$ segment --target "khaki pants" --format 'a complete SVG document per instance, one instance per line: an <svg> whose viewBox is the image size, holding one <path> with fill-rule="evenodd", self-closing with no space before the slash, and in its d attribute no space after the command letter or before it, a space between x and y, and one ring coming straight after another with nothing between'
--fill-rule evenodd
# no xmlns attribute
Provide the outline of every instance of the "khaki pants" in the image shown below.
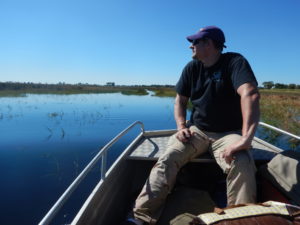
<svg viewBox="0 0 300 225"><path fill-rule="evenodd" d="M235 154L235 160L231 162L231 165L227 164L221 156L222 153L226 147L240 139L241 135L237 132L217 133L212 133L208 132L204 133L195 126L191 126L190 129L194 134L187 143L180 142L175 135L171 136L167 149L163 155L162 154L151 171L150 175L135 203L134 212L135 217L151 224L155 224L160 215L167 196L171 191L175 183L177 174L181 167L194 158L210 150L210 152L223 171L227 174L227 197L228 205L247 203L254 203L256 200L256 187L255 174L256 170L254 162L248 150L244 150L240 151ZM217 141L210 141L213 139Z"/></svg>

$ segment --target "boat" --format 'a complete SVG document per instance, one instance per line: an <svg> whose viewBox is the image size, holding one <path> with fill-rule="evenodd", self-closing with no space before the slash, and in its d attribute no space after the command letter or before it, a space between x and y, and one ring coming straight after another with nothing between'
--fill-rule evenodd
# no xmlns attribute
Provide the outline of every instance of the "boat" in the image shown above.
<svg viewBox="0 0 300 225"><path fill-rule="evenodd" d="M118 224L125 219L148 176L151 169L160 155L165 151L169 137L174 134L177 130L167 130L145 131L143 122L137 121L126 128L101 149L98 154L94 157L67 189L48 212L38 225L44 225L49 224L78 186L95 165L101 165L101 178L80 209L72 221L70 225L114 225ZM177 181L175 188L180 189L180 187L191 188L188 190L203 190L207 191L215 202L217 206L221 207L226 205L226 188L225 183L226 178L212 157L208 154L204 154L194 159L182 168L177 177ZM276 155L283 152L283 150L257 137L253 138L251 152L258 168L267 163ZM141 130L137 136L112 164L107 169L107 155L112 145L136 126L140 126ZM258 186L258 201L272 200L289 201L278 189L271 190L272 186L263 178L258 176L257 180ZM299 136L287 132L267 124L260 122L259 125L290 136L295 139L300 140ZM165 224L162 222L157 224Z"/></svg>

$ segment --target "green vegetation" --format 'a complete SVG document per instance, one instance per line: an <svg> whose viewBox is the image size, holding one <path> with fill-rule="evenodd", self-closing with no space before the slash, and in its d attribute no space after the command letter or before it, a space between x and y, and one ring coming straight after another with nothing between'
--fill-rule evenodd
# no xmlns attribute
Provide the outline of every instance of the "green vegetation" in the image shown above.
<svg viewBox="0 0 300 225"><path fill-rule="evenodd" d="M261 108L261 121L265 122L274 126L282 129L292 133L298 135L300 134L300 90L298 89L297 91L272 89L270 90L262 90L261 93L260 110ZM268 137L268 141L272 143L275 141L280 134L269 129L265 129ZM300 141L294 139L290 139L289 142L291 149L296 149L300 146Z"/></svg>
<svg viewBox="0 0 300 225"><path fill-rule="evenodd" d="M152 87L148 88L149 90L154 92L155 94L155 96L164 97L175 97L176 95L176 94L175 90L173 86L161 86L159 87Z"/></svg>
<svg viewBox="0 0 300 225"><path fill-rule="evenodd" d="M300 134L300 90L292 92L290 91L284 91L280 92L279 90L273 90L267 91L263 90L265 91L261 91L261 99L260 103L261 113L261 120L272 125L283 129L296 134Z"/></svg>
<svg viewBox="0 0 300 225"><path fill-rule="evenodd" d="M147 90L152 90L155 92L161 89L165 91L159 95L165 96L168 90L174 89L173 87L168 85L164 86L160 85L155 85L147 86L143 85L127 86L119 86L88 84L81 84L83 83L75 84L67 84L63 83L53 84L28 83L10 82L0 82L0 97L13 97L26 96L26 94L74 94L97 93L121 93L125 95L148 95Z"/></svg>
<svg viewBox="0 0 300 225"><path fill-rule="evenodd" d="M142 88L135 88L131 89L122 91L120 92L124 95L148 95L148 91L147 93L146 89Z"/></svg>
<svg viewBox="0 0 300 225"><path fill-rule="evenodd" d="M261 97L260 103L261 113L261 120L272 125L296 134L300 134L300 89L260 89Z"/></svg>
<svg viewBox="0 0 300 225"><path fill-rule="evenodd" d="M275 95L287 95L294 96L292 95L300 97L300 89L260 89L260 93L262 94L269 95L277 94Z"/></svg>
<svg viewBox="0 0 300 225"><path fill-rule="evenodd" d="M0 90L0 97L26 97L26 94L22 92L18 91L6 90Z"/></svg>
<svg viewBox="0 0 300 225"><path fill-rule="evenodd" d="M273 88L278 89L300 89L300 85L292 83L289 84L275 83L272 81L265 81L267 82L263 82L262 84L265 89L269 89Z"/></svg>

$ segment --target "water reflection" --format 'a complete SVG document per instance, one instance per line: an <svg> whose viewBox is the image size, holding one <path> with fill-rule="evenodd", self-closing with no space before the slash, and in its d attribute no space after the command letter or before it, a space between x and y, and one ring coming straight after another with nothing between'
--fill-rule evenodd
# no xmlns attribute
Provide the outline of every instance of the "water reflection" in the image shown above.
<svg viewBox="0 0 300 225"><path fill-rule="evenodd" d="M256 134L256 136L284 150L295 150L300 151L300 141L287 135L279 133L267 128L263 127L258 127Z"/></svg>

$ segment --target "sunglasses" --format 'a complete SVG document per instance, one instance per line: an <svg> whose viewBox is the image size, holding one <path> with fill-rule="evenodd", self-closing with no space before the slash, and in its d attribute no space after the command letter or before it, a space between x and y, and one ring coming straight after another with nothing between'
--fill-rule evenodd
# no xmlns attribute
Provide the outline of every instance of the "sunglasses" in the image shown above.
<svg viewBox="0 0 300 225"><path fill-rule="evenodd" d="M204 38L196 39L191 42L193 46L194 44L194 46L200 43L200 41L201 41L205 42L209 39L205 37Z"/></svg>
<svg viewBox="0 0 300 225"><path fill-rule="evenodd" d="M198 43L202 40L200 39L196 39L191 42L193 46L194 45L195 47L195 45L200 44Z"/></svg>

